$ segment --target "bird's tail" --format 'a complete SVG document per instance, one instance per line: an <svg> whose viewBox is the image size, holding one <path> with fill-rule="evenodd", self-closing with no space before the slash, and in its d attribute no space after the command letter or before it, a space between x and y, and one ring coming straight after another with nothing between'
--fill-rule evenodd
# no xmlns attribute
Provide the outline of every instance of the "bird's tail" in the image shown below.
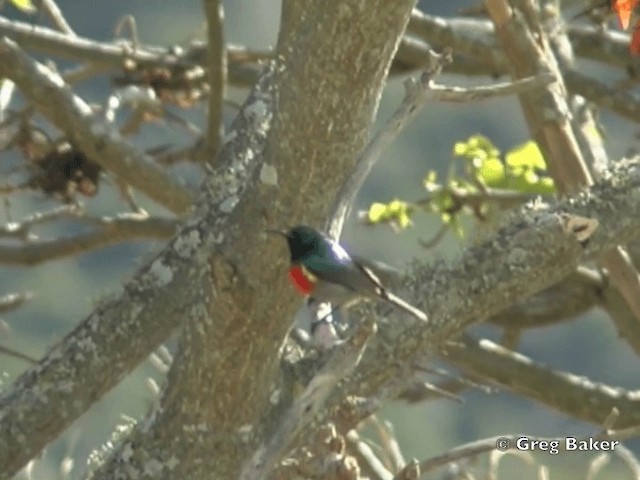
<svg viewBox="0 0 640 480"><path fill-rule="evenodd" d="M382 296L384 299L418 319L424 322L428 321L427 315L421 310L413 306L402 299L398 297L392 293L385 290Z"/></svg>
<svg viewBox="0 0 640 480"><path fill-rule="evenodd" d="M376 295L380 298L384 299L418 319L424 322L428 321L427 314L398 297L384 288L377 274L369 267L355 261L356 266L361 270L376 287Z"/></svg>

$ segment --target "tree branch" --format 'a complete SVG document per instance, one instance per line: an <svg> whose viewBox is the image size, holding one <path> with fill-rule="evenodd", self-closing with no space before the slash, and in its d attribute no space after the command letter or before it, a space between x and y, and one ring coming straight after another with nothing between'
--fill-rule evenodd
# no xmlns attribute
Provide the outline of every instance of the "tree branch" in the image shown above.
<svg viewBox="0 0 640 480"><path fill-rule="evenodd" d="M604 424L614 408L620 412L615 421L615 429L635 427L640 423L640 391L628 391L620 388L594 382L584 377L565 372L553 370L522 355L511 351L486 339L478 340L465 336L450 343L446 348L444 359L474 377L499 386L525 398L533 400L565 414L598 425Z"/></svg>
<svg viewBox="0 0 640 480"><path fill-rule="evenodd" d="M407 33L420 39L405 38L402 49L398 54L398 60L403 64L403 70L410 69L423 68L426 51L431 48L452 47L456 55L452 65L448 72L465 74L502 75L510 72L510 64L502 50L498 47L493 26L490 21L480 19L462 18L446 18L429 15L414 9ZM635 72L640 72L640 58L628 55L629 35L618 32L605 31L601 33L596 27L567 26L568 36L578 56L604 62L608 65L625 70L632 68ZM640 103L636 98L618 90L610 88L602 82L575 71L568 65L561 68L569 92L581 95L602 108L606 108L635 121L640 121Z"/></svg>
<svg viewBox="0 0 640 480"><path fill-rule="evenodd" d="M417 266L406 283L407 291L402 295L428 314L430 321L426 326L396 322L380 323L378 333L367 350L356 372L343 383L331 398L328 410L347 395L370 396L382 385L396 376L398 368L437 350L438 346L460 333L471 324L484 321L517 301L558 282L574 270L577 265L618 243L636 235L640 219L633 219L640 208L629 196L640 188L640 164L636 161L622 162L606 174L607 179L595 185L591 190L547 207L537 203L531 204L514 213L494 237L466 251L461 259L450 266L439 264L429 267ZM567 236L559 216L567 213L597 220L600 226L584 247L571 235Z"/></svg>
<svg viewBox="0 0 640 480"><path fill-rule="evenodd" d="M195 213L173 241L126 284L124 290L106 302L0 397L0 471L11 475L145 357L178 326L183 326L180 348L170 372L168 386L160 402L96 473L94 479L129 475L141 478L233 478L245 458L275 435L282 415L293 402L292 390L280 368L280 348L289 328L294 302L279 274L285 270L284 246L259 234L266 225L294 222L319 223L328 210L327 200L337 189L364 144L392 56L408 18L411 2L354 1L332 10L321 0L286 2L277 64L256 89L236 121L220 156L221 165L206 178ZM640 225L640 165L637 161L620 164L590 191L552 207L536 204L519 212L492 240L471 250L451 267L416 268L408 288L430 314L430 324L384 323L353 375L338 386L321 412L326 414L348 392L369 396L396 374L398 366L437 348L463 328L564 277L580 262L636 233ZM585 246L562 227L564 214L578 214L599 220L601 227ZM304 30L304 42L294 34ZM176 429L186 433L178 439ZM271 131L271 113L276 112ZM340 74L349 67L350 76ZM315 114L309 115L311 100Z"/></svg>
<svg viewBox="0 0 640 480"><path fill-rule="evenodd" d="M0 16L0 36L10 37L23 48L37 51L55 57L93 65L93 75L105 70L122 71L128 60L141 69L159 67L172 69L179 68L188 68L198 65L204 65L207 52L206 44L194 42L189 49L181 49L178 53L169 51L166 47L154 46L150 47L140 46L134 49L129 45L119 42L100 42L83 37L72 37L51 29L13 20ZM250 87L254 85L262 67L256 62L269 60L270 55L266 53L255 54L244 48L228 46L227 51L229 70L229 82L235 86Z"/></svg>
<svg viewBox="0 0 640 480"><path fill-rule="evenodd" d="M98 118L84 101L75 95L56 73L25 55L13 41L3 38L0 42L0 75L12 79L23 93L44 116L65 133L68 139L88 157L129 184L139 189L152 199L174 212L183 213L192 205L193 198L188 190L173 179L154 162L152 158L137 149L123 139L112 126Z"/></svg>
<svg viewBox="0 0 640 480"><path fill-rule="evenodd" d="M240 476L241 480L259 480L266 477L273 467L281 458L300 438L300 434L304 428L312 423L316 415L322 408L326 399L339 381L351 372L357 367L367 343L376 330L375 323L370 319L361 323L348 341L341 344L332 351L328 360L314 377L301 395L297 397L290 409L286 413L277 431L264 447L259 448L244 469Z"/></svg>
<svg viewBox="0 0 640 480"><path fill-rule="evenodd" d="M513 78L522 78L536 73L551 72L558 76L558 84L544 87L538 92L524 92L519 95L520 102L533 137L544 154L550 172L561 195L592 184L592 178L580 149L569 119L569 107L564 83L560 75L559 63L551 48L549 40L541 29L540 24L534 24L531 18L537 7L529 0L517 0L518 9L512 9L505 0L486 0L487 9L496 27L496 33L501 43L506 56L510 61ZM598 263L608 270L613 284L618 288L636 317L640 323L640 277L625 252L619 245L612 249L601 254Z"/></svg>
<svg viewBox="0 0 640 480"><path fill-rule="evenodd" d="M243 196L251 191L250 198L257 200L254 190L248 188L249 180L259 167L259 159L270 123L270 94L271 77L267 76L255 89L234 125L235 136L225 144L225 162L208 176L200 194L200 215L186 224L172 242L152 260L140 268L118 293L100 303L93 312L62 340L34 367L24 373L0 397L0 470L8 477L18 471L49 442L57 436L167 339L178 326L202 318L203 308L213 289L209 259L223 240L230 214Z"/></svg>
<svg viewBox="0 0 640 480"><path fill-rule="evenodd" d="M40 0L40 5L53 24L63 33L67 35L75 37L76 35L71 27L66 20L59 7L54 0Z"/></svg>
<svg viewBox="0 0 640 480"><path fill-rule="evenodd" d="M262 233L267 225L295 222L318 224L328 211L327 199L337 190L368 134L395 49L408 19L413 0L389 3L385 0L352 0L338 9L322 0L307 2L285 2L277 59L273 71L271 89L245 108L239 118L255 129L270 125L271 111L276 113L266 146L258 152L230 151L226 142L220 157L228 167L205 187L210 197L222 190L228 194L223 200L203 200L197 215L206 215L208 231L222 236L206 255L203 250L189 259L202 257L208 269L201 282L189 280L183 288L202 292L203 298L191 309L194 315L186 323L161 403L92 477L110 478L133 473L145 477L171 476L182 478L236 478L245 460L261 445L266 445L278 427L281 413L292 403L291 386L284 381L280 365L281 346L289 330L296 299L287 282L285 244ZM233 131L226 137L235 143L239 132ZM176 427L190 435L175 437ZM221 221L219 209L230 214ZM151 457L155 471L146 470ZM239 190L229 194L228 183ZM301 30L306 41L299 42ZM348 68L349 76L340 74ZM306 168L299 168L302 158ZM353 35L354 29L364 35ZM124 453L128 462L121 462Z"/></svg>
<svg viewBox="0 0 640 480"><path fill-rule="evenodd" d="M30 364L34 364L37 363L37 360L30 356L19 351L0 345L0 355L4 355L16 358L26 362Z"/></svg>
<svg viewBox="0 0 640 480"><path fill-rule="evenodd" d="M50 240L33 241L18 245L0 245L0 264L20 266L30 266L84 252L127 241L146 239L167 239L175 233L179 224L175 219L149 218L135 214L124 214L116 217L105 217L93 219L80 217L79 219L92 226L91 230L71 236Z"/></svg>
<svg viewBox="0 0 640 480"><path fill-rule="evenodd" d="M224 18L222 3L218 0L202 0L204 9L207 19L207 36L208 40L207 57L207 65L209 84L207 126L203 156L209 164L213 164L215 156L218 150L222 133L221 127L222 123L222 110L226 88L227 66L227 56L223 34Z"/></svg>
<svg viewBox="0 0 640 480"><path fill-rule="evenodd" d="M0 314L4 314L9 313L15 310L20 307L25 303L33 298L34 295L30 292L25 292L21 293L11 293L0 296Z"/></svg>

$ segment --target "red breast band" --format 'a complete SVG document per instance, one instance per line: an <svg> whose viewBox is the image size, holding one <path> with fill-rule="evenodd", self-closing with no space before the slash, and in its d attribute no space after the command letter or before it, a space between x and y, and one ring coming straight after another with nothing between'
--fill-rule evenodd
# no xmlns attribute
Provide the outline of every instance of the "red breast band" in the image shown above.
<svg viewBox="0 0 640 480"><path fill-rule="evenodd" d="M302 295L307 296L311 294L314 289L315 284L306 274L301 266L295 265L290 267L289 272L289 276L292 282L296 288Z"/></svg>

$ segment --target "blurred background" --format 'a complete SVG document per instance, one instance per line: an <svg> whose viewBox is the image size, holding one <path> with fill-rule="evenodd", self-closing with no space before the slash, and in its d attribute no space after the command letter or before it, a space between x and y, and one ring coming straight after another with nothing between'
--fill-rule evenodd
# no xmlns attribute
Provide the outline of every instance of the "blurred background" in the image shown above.
<svg viewBox="0 0 640 480"><path fill-rule="evenodd" d="M99 300L115 290L133 269L162 246L158 241L115 246L34 267L12 268L0 266L0 294L30 290L36 297L17 311L1 318L6 324L0 331L0 343L38 358L88 314ZM530 138L517 101L512 97L471 104L429 103L377 164L360 194L353 212L367 208L372 201L388 202L396 198L414 201L425 195L423 180L429 170L445 173L454 143L477 133L487 136L504 152ZM406 458L425 459L463 443L494 435L519 433L549 437L579 436L599 433L599 427L582 423L510 394L470 388L461 395L463 401L438 400L407 407L399 402L388 405L382 415L392 422ZM595 311L582 318L556 326L526 331L519 351L545 364L615 386L635 389L640 382L640 362L602 313ZM140 43L169 46L187 44L193 38L204 38L205 25L200 2L179 0L96 1L58 0L59 5L77 34L105 42L114 38L114 27L125 14L135 16ZM144 414L153 398L148 379L152 378L161 383L162 375L147 361L126 380L102 399L34 464L31 476L35 479L58 479L61 459L69 455L76 462L70 478L80 475L90 455L111 439L115 426ZM417 241L431 238L441 225L438 217L418 213L413 227L399 235L386 227L365 227L352 216L342 239L353 251L400 267L413 258L455 258L466 242L450 235L434 249L424 250ZM263 51L275 47L281 3L275 0L225 0L225 35L227 42ZM637 145L636 127L604 111L600 118L606 130L606 147L612 158L618 158ZM584 478L591 455L563 454L541 459L552 467L552 479ZM0 210L1 222L20 219L50 205L45 197L30 193L13 197L8 209ZM185 141L185 135L168 124L148 124L136 141L142 147ZM113 213L126 208L112 186L103 184L99 195L86 201L88 211L97 214ZM402 78L395 78L387 85L375 127L382 126L403 98ZM76 91L89 102L105 104L109 87L104 80L79 83ZM514 457L502 464L499 477L507 479L517 472L519 480L538 478L535 468ZM420 8L431 14L454 15L471 1L420 1ZM0 355L1 388L6 388L27 366L23 362ZM438 82L450 85L469 86L491 82L487 79L442 75ZM616 458L598 478L632 478ZM35 21L5 4L0 14L27 22ZM473 332L491 338L499 338L499 330L489 326L478 326ZM201 126L203 117L202 108L179 114ZM183 175L186 181L197 183L198 178L187 168L176 167L176 174ZM240 104L248 91L230 88L229 98ZM137 200L151 213L164 214L142 197ZM69 232L46 228L38 232L43 236L55 236ZM605 77L609 73L585 62L583 67ZM237 109L230 104L225 111L225 121L230 122ZM640 442L627 443L640 456ZM2 160L9 159L16 152L1 152Z"/></svg>

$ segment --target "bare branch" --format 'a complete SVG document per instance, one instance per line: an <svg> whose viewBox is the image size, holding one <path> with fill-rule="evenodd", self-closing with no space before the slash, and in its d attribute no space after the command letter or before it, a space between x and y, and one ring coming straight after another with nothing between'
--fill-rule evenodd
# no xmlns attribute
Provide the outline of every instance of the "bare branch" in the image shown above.
<svg viewBox="0 0 640 480"><path fill-rule="evenodd" d="M364 471L374 478L376 480L392 480L393 475L373 451L369 445L358 435L358 433L352 430L346 434L346 439L350 448L354 453Z"/></svg>
<svg viewBox="0 0 640 480"><path fill-rule="evenodd" d="M637 326L640 327L640 276L635 266L631 260L625 248L621 246L616 246L615 248L603 253L598 260L599 264L607 270L612 283L620 292L636 319ZM632 344L637 342L637 336L634 340L626 340ZM617 317L611 317L615 321Z"/></svg>
<svg viewBox="0 0 640 480"><path fill-rule="evenodd" d="M208 123L203 152L204 158L208 163L213 164L215 156L219 147L220 140L223 133L221 129L222 121L222 109L225 95L227 71L226 58L227 57L223 33L224 21L223 4L218 0L202 0L204 9L207 19L208 46L207 51L207 65L209 84Z"/></svg>
<svg viewBox="0 0 640 480"><path fill-rule="evenodd" d="M494 36L494 29L491 21L464 17L446 18L427 14L415 8L406 32L425 41L432 47L450 46L454 50L494 68L494 73L503 73L508 71L507 61L500 50ZM566 26L567 34L578 56L589 59L599 61L611 66L626 70L631 67L637 73L640 60L629 55L629 47L630 37L628 33L607 29L603 30L595 26L574 24Z"/></svg>
<svg viewBox="0 0 640 480"><path fill-rule="evenodd" d="M471 191L458 188L451 186L439 186L432 189L429 196L420 199L415 202L415 205L424 207L430 204L437 193L448 192L461 206L469 206L477 209L483 204L488 202L494 204L503 209L510 209L522 204L529 200L533 200L535 196L530 194L520 192L513 190L509 190L490 188L485 188L481 191Z"/></svg>
<svg viewBox="0 0 640 480"><path fill-rule="evenodd" d="M607 288L601 290L603 304L602 307L609 315L614 323L620 337L624 339L639 357L640 355L640 324L624 298L617 288L607 282Z"/></svg>
<svg viewBox="0 0 640 480"><path fill-rule="evenodd" d="M228 134L220 158L226 168L215 177L208 175L207 198L198 206L197 215L208 214L197 233L212 238L208 251L202 246L184 262L192 273L194 257L202 262L201 278L189 279L184 287L204 295L192 310L195 315L183 323L182 341L168 377L169 381L151 425L136 430L93 475L95 479L119 477L135 470L143 475L151 457L163 472L177 478L217 477L234 479L257 447L266 446L281 424L282 413L287 411L293 399L286 385L281 385L281 347L291 325L291 315L298 300L291 290L284 274L287 260L281 242L265 238L264 227L291 222L318 224L328 213L327 199L332 197L366 140L394 52L409 16L413 1L355 0L338 9L325 2L300 2L286 1L282 11L304 11L304 15L283 16L276 59L269 78L272 88L244 108L236 121L251 123L245 141L263 141L258 135L271 125L271 112L275 112L267 144L260 151L229 151L229 145L237 145L238 129ZM206 459L175 464L174 458ZM175 427L193 434L175 437ZM299 31L304 31L307 42L299 42ZM122 462L122 454L132 451L127 462ZM349 109L341 100L350 95ZM353 36L353 27L364 35ZM311 99L314 115L308 115ZM349 76L339 73L349 67ZM298 168L303 158L306 169ZM326 75L334 75L328 84Z"/></svg>
<svg viewBox="0 0 640 480"><path fill-rule="evenodd" d="M59 7L54 0L40 0L40 5L53 24L63 33L67 35L75 37L76 35L71 27L66 20Z"/></svg>
<svg viewBox="0 0 640 480"><path fill-rule="evenodd" d="M379 324L380 332L372 342L354 375L338 387L339 392L332 398L338 404L338 399L350 395L368 397L397 374L397 365L407 364L435 351L435 344L457 335L471 324L483 321L517 301L558 282L574 270L578 264L606 249L638 233L631 220L640 207L631 208L625 194L613 192L618 188L610 182L612 178L630 178L634 175L640 189L640 168L634 166L630 171L625 166L620 174L606 175L609 179L591 189L590 193L578 195L557 204L550 210L537 202L510 216L510 221L493 237L467 251L460 260L449 266L438 264L428 267L416 267L405 281L403 295L430 315L428 325L406 327L406 322L392 322ZM562 211L598 220L600 226L587 244L581 246L573 236L566 236L557 215ZM611 193L617 201L606 200L601 204L596 198ZM613 229L620 231L620 221L625 224L626 235L611 234ZM613 204L621 201L628 206L619 209ZM614 171L627 163L622 160L615 166ZM614 220L611 212L619 213Z"/></svg>
<svg viewBox="0 0 640 480"><path fill-rule="evenodd" d="M640 122L640 103L637 97L628 92L614 86L609 86L603 82L572 69L563 70L563 76L568 89L573 93L580 95L588 99L595 104L601 107L610 109L616 113L634 122Z"/></svg>
<svg viewBox="0 0 640 480"><path fill-rule="evenodd" d="M175 56L167 54L164 50L158 49L153 50L139 49L132 51L125 46L114 43L102 43L82 37L72 37L47 28L16 21L12 21L0 15L0 35L11 38L20 44L22 48L33 49L49 55L75 61L101 64L103 67L121 69L125 59L129 58L139 65L156 65L161 61L170 66L179 65L179 60Z"/></svg>
<svg viewBox="0 0 640 480"><path fill-rule="evenodd" d="M19 245L0 245L0 264L22 266L30 266L72 255L127 241L146 239L158 240L170 238L176 231L179 224L177 220L160 218L148 218L144 215L134 214L123 214L115 217L87 218L82 217L78 219L92 226L91 230L71 236L50 240L34 241Z"/></svg>
<svg viewBox="0 0 640 480"><path fill-rule="evenodd" d="M557 446L558 452L566 451L566 442L561 442L554 438L535 437L529 434L511 434L507 435L491 437L471 442L454 448L442 454L420 462L420 470L421 474L425 474L450 463L466 458L473 457L486 452L494 452L498 454L508 451L513 452L515 443L521 438L529 440L554 441L558 442ZM592 439L598 441L623 441L629 438L628 433L611 431L602 433L591 437L576 437L576 442L589 441ZM611 449L615 452L618 448L625 451L629 451L622 445L617 445ZM633 436L638 436L637 430ZM637 471L633 467L631 471Z"/></svg>
<svg viewBox="0 0 640 480"><path fill-rule="evenodd" d="M568 117L569 108L566 97L566 91L559 70L558 61L555 57L548 40L538 25L531 24L526 12L535 11L536 6L529 0L517 0L521 10L513 10L506 0L486 0L487 8L496 27L496 33L501 42L505 54L510 61L513 78L519 78L546 71L553 72L558 78L558 83L554 86L546 86L538 96L530 93L521 93L519 98L529 127L545 157L551 174L560 194L565 194L583 186L591 185L593 181L585 161ZM640 323L640 277L621 247L603 253L598 262L609 271L613 283L620 291Z"/></svg>
<svg viewBox="0 0 640 480"><path fill-rule="evenodd" d="M240 475L241 480L258 480L266 477L275 464L279 461L281 456L298 440L303 429L312 422L323 406L325 401L338 382L356 368L370 337L375 333L376 327L373 318L361 323L348 341L336 347L331 353L327 362L315 376L304 391L295 401L282 420L279 428L267 445L261 446Z"/></svg>
<svg viewBox="0 0 640 480"><path fill-rule="evenodd" d="M14 293L6 294L0 297L0 314L4 314L9 313L21 307L25 303L30 300L34 297L33 293L29 292L24 292L22 293Z"/></svg>
<svg viewBox="0 0 640 480"><path fill-rule="evenodd" d="M380 335L350 338L348 342L337 346L329 363L298 400L287 369L282 369L280 356L294 302L276 275L285 265L277 246L259 235L265 223L300 222L316 224L327 215L328 204L365 142L392 56L407 21L412 2L356 1L325 11L325 3L286 0L277 61L241 113L219 156L220 166L208 174L195 209L178 235L111 299L104 302L41 361L0 396L0 472L12 474L144 358L179 325L181 329L180 346L160 401L105 462L89 476L96 479L136 476L143 478L235 478L253 452L258 476L273 465L321 421L332 416L343 399L364 399L359 414L339 423L344 429L370 414L402 388L391 388L399 370L413 368L417 359L433 353L463 329L564 278L578 265L638 233L640 226L640 161L627 161L603 172L602 182L553 206L535 202L510 217L506 226L486 242L476 246L451 266L416 267L406 284L410 298L418 298L432 318L427 325L380 321ZM224 52L214 61L212 51L193 46L176 53L136 45L135 51L112 44L109 68L119 68L143 51L163 65L224 62ZM315 439L316 461L337 453L321 467L347 466L341 437L333 434L331 448L322 448L323 439ZM587 232L586 239L566 222L567 215L601 223L601 228ZM454 98L490 95L485 91L447 89L443 95ZM396 477L405 480L419 477L420 466L412 462ZM111 228L101 219L80 218L93 232ZM33 218L16 225L21 235L48 219ZM34 63L29 73L49 77L48 87L63 85ZM341 74L327 82L327 75L343 70L350 67L348 78ZM82 102L75 110L76 120L88 112ZM304 30L308 46L289 31ZM358 93L346 109L342 100L353 92ZM98 379L90 392L86 392L86 378ZM79 99L68 95L65 110ZM318 108L309 116L309 97ZM598 285L582 286L584 291L597 291ZM378 14L372 21L366 14L375 8ZM33 101L48 104L44 93ZM361 34L354 39L355 20ZM398 453L395 466L405 463ZM69 49L80 49L81 39ZM91 58L89 68L101 63ZM114 141L110 134L99 141ZM26 248L46 242L16 246ZM304 159L305 169L295 168ZM215 129L210 117L209 134ZM177 428L186 435L174 436Z"/></svg>
<svg viewBox="0 0 640 480"><path fill-rule="evenodd" d="M566 26L566 31L576 55L584 58L598 61L610 66L619 68L623 71L631 70L635 73L640 72L640 59L633 55L629 55L630 34L626 32L609 29L603 29L594 25L574 24L570 24Z"/></svg>
<svg viewBox="0 0 640 480"><path fill-rule="evenodd" d="M2 354L19 359L31 364L36 364L37 360L30 356L19 351L10 348L5 346L0 345L0 354Z"/></svg>
<svg viewBox="0 0 640 480"><path fill-rule="evenodd" d="M372 415L369 422L375 430L379 439L382 450L388 458L392 471L397 471L403 468L407 463L403 455L390 423L388 421L379 419L376 415Z"/></svg>
<svg viewBox="0 0 640 480"><path fill-rule="evenodd" d="M211 174L201 192L203 209L212 216L191 221L170 244L126 283L121 291L100 303L93 312L62 340L52 348L40 362L17 379L10 389L0 394L0 471L10 476L22 467L45 446L169 337L176 328L204 314L197 306L207 303L203 297L214 290L208 260L221 240L220 232L227 231L219 222L227 221L233 208L228 198L246 193L249 178L254 174L269 125L268 110L263 115L241 115L237 121L235 138L226 144L228 162ZM256 108L256 103L268 109L270 76L256 87L256 93L249 98L247 109ZM89 393L85 387L88 378L99 379ZM39 395L32 395L35 388Z"/></svg>
<svg viewBox="0 0 640 480"><path fill-rule="evenodd" d="M522 355L508 350L488 340L476 340L464 336L447 346L445 359L468 374L492 384L496 384L517 394L536 401L563 413L592 423L601 425L605 422L613 408L619 409L620 415L616 421L616 428L623 428L640 425L640 391L629 391L616 387L594 382L581 376L548 368Z"/></svg>
<svg viewBox="0 0 640 480"><path fill-rule="evenodd" d="M450 52L438 55L430 51L428 55L430 59L430 65L422 74L418 82L412 77L405 82L405 96L401 104L385 126L373 138L359 157L355 168L348 180L344 183L338 195L333 208L333 212L326 229L331 236L338 238L353 201L369 173L384 151L419 112L428 100L459 102L465 102L482 100L498 96L516 93L544 86L553 81L553 75L544 74L510 83L506 83L470 88L451 87L433 84L433 80L440 72L444 66L450 62Z"/></svg>
<svg viewBox="0 0 640 480"><path fill-rule="evenodd" d="M53 221L62 218L69 217L76 218L82 214L82 210L78 205L73 204L61 206L49 211L43 212L38 212L27 218L19 222L10 222L0 227L0 238L15 238L23 240L28 240L30 236L30 231L34 226Z"/></svg>
<svg viewBox="0 0 640 480"><path fill-rule="evenodd" d="M512 327L523 329L535 328L572 320L582 314L596 307L608 309L607 303L602 297L610 288L607 281L597 271L581 266L560 282L532 296L515 303L492 317L489 321L494 324L507 328ZM541 308L544 304L548 308Z"/></svg>
<svg viewBox="0 0 640 480"><path fill-rule="evenodd" d="M339 238L345 220L356 196L364 181L384 150L396 139L398 135L410 122L416 115L427 100L433 78L439 74L445 64L450 62L450 52L440 56L434 52L429 51L430 65L422 74L419 81L411 78L405 82L405 96L401 104L382 130L377 133L360 155L352 173L342 186L336 198L326 230L333 238Z"/></svg>
<svg viewBox="0 0 640 480"><path fill-rule="evenodd" d="M470 75L502 75L510 72L510 64L497 44L491 22L482 19L460 18L446 18L428 15L418 10L414 10L407 34L413 35L423 41L409 37L404 40L402 48L398 53L398 60L403 66L403 70L423 67L425 54L430 47L441 48L445 46L452 47L456 55L455 60L447 71ZM640 71L640 58L628 55L629 35L612 31L601 31L596 28L578 25L566 27L568 34L577 55L596 60L603 61L612 66L625 70L631 68L636 72ZM569 91L582 95L590 101L604 108L610 109L635 121L639 120L640 103L637 98L611 88L599 81L572 70L569 65L561 67Z"/></svg>
<svg viewBox="0 0 640 480"><path fill-rule="evenodd" d="M632 475L636 478L640 477L640 462L637 457L630 449L623 445L618 445L614 451L615 455L616 455L626 464L630 471Z"/></svg>
<svg viewBox="0 0 640 480"><path fill-rule="evenodd" d="M420 469L422 474L427 473L443 466L461 459L475 456L487 452L495 450L497 442L506 439L511 442L517 441L518 436L512 436L508 437L498 436L471 442L454 448L442 454L420 462Z"/></svg>
<svg viewBox="0 0 640 480"><path fill-rule="evenodd" d="M112 172L156 201L175 212L182 213L192 204L192 197L189 191L170 177L156 165L152 158L144 154L124 140L112 127L98 118L84 101L72 93L57 73L27 57L13 41L3 38L0 42L0 74L12 79L40 112L65 133L69 140L89 157L106 169Z"/></svg>
<svg viewBox="0 0 640 480"><path fill-rule="evenodd" d="M16 21L11 21L0 15L0 36L5 36L12 39L26 49L32 49L45 54L78 62L85 62L93 65L92 75L107 69L121 71L128 60L140 68L158 67L173 68L186 68L205 63L206 44L194 43L190 49L182 49L177 53L168 50L164 47L141 47L133 49L125 44L114 42L100 42L83 37L72 37L47 28ZM246 48L228 46L227 50L229 69L229 82L237 86L249 87L254 84L262 67L257 61L266 62L271 58L270 52L249 52Z"/></svg>
<svg viewBox="0 0 640 480"><path fill-rule="evenodd" d="M506 95L517 94L544 86L554 81L554 76L548 73L532 77L518 79L511 82L506 82L485 86L478 86L470 88L448 86L435 84L430 86L430 98L437 101L469 103L475 101L480 101Z"/></svg>

